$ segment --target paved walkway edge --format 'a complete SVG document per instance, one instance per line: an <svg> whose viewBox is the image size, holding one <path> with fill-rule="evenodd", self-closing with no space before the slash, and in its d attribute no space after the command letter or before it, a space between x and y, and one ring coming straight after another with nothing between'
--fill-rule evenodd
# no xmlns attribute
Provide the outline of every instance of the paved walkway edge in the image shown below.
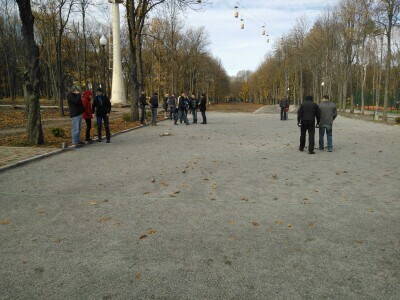
<svg viewBox="0 0 400 300"><path fill-rule="evenodd" d="M0 167L0 173L1 173L14 168L25 165L31 162L39 160L58 154L62 153L66 151L77 149L79 149L71 146L68 147L63 149L58 149L54 151L47 153L31 157L27 159L22 160L12 164L6 165L2 167ZM111 137L114 137L121 134L126 133L131 131L149 126L150 125L141 125L135 127L123 130L124 131L117 132L111 135ZM159 120L158 122L164 121L169 119L165 119L163 120ZM97 140L96 138L95 141ZM85 145L88 146L90 145Z"/></svg>

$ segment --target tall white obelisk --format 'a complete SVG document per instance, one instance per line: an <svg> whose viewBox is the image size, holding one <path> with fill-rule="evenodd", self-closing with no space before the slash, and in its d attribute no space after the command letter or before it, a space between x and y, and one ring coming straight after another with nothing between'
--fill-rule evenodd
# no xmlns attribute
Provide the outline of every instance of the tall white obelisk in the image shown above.
<svg viewBox="0 0 400 300"><path fill-rule="evenodd" d="M120 17L119 4L123 2L120 0L108 0L111 4L112 10L112 25L113 47L113 70L112 83L111 102L114 106L116 104L123 105L127 103L122 68L121 52L120 29Z"/></svg>

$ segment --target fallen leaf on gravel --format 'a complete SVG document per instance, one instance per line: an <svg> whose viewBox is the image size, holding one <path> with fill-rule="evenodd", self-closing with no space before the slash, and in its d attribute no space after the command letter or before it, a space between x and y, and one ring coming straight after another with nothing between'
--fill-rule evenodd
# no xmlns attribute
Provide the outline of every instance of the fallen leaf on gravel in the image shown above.
<svg viewBox="0 0 400 300"><path fill-rule="evenodd" d="M336 175L340 175L340 172L336 172Z"/></svg>
<svg viewBox="0 0 400 300"><path fill-rule="evenodd" d="M172 193L173 194L169 194L170 197L176 197L176 195Z"/></svg>
<svg viewBox="0 0 400 300"><path fill-rule="evenodd" d="M242 197L241 200L244 201L249 201L249 199L245 197Z"/></svg>
<svg viewBox="0 0 400 300"><path fill-rule="evenodd" d="M343 171L343 173L348 173L348 171Z"/></svg>
<svg viewBox="0 0 400 300"><path fill-rule="evenodd" d="M41 209L37 211L40 216L45 216L46 215L46 211L42 209Z"/></svg>
<svg viewBox="0 0 400 300"><path fill-rule="evenodd" d="M135 275L135 279L138 280L142 279L141 278L141 273L139 272L138 271Z"/></svg>
<svg viewBox="0 0 400 300"><path fill-rule="evenodd" d="M212 186L213 189L216 189L217 188L217 184L215 183L213 183Z"/></svg>
<svg viewBox="0 0 400 300"><path fill-rule="evenodd" d="M289 224L287 225L289 229L293 227L292 224Z"/></svg>
<svg viewBox="0 0 400 300"><path fill-rule="evenodd" d="M64 240L62 239L56 239L58 240L54 240L54 243L58 244L62 242Z"/></svg>
<svg viewBox="0 0 400 300"><path fill-rule="evenodd" d="M160 185L162 185L166 187L168 186L168 184L164 182L160 182Z"/></svg>
<svg viewBox="0 0 400 300"><path fill-rule="evenodd" d="M311 228L315 227L315 223L310 223L307 225Z"/></svg>
<svg viewBox="0 0 400 300"><path fill-rule="evenodd" d="M257 222L253 221L251 222L253 226L259 226L261 225Z"/></svg>
<svg viewBox="0 0 400 300"><path fill-rule="evenodd" d="M8 219L4 219L6 220L0 220L0 225L7 225L11 223L12 222Z"/></svg>
<svg viewBox="0 0 400 300"><path fill-rule="evenodd" d="M236 223L234 220L230 220L230 221L227 222L232 225Z"/></svg>
<svg viewBox="0 0 400 300"><path fill-rule="evenodd" d="M372 209L368 209L368 212L374 212L374 210Z"/></svg>
<svg viewBox="0 0 400 300"><path fill-rule="evenodd" d="M230 235L228 239L231 240L238 240L238 238L236 236L232 235Z"/></svg>
<svg viewBox="0 0 400 300"><path fill-rule="evenodd" d="M111 220L111 217L103 217L99 219L98 218L98 222L103 223Z"/></svg>
<svg viewBox="0 0 400 300"><path fill-rule="evenodd" d="M275 221L275 223L279 225L283 224L283 221L279 220Z"/></svg>
<svg viewBox="0 0 400 300"><path fill-rule="evenodd" d="M214 198L209 199L212 201L213 201L217 200Z"/></svg>
<svg viewBox="0 0 400 300"><path fill-rule="evenodd" d="M149 192L144 192L143 195L147 195L151 193Z"/></svg>
<svg viewBox="0 0 400 300"><path fill-rule="evenodd" d="M169 132L165 132L161 134L160 133L160 137L168 136L172 136L173 135Z"/></svg>
<svg viewBox="0 0 400 300"><path fill-rule="evenodd" d="M274 201L278 200L278 197L274 197L273 200L276 200Z"/></svg>
<svg viewBox="0 0 400 300"><path fill-rule="evenodd" d="M209 181L209 179L207 178L202 179L205 181Z"/></svg>
<svg viewBox="0 0 400 300"><path fill-rule="evenodd" d="M314 191L318 193L319 191L320 190L316 190Z"/></svg>
<svg viewBox="0 0 400 300"><path fill-rule="evenodd" d="M355 242L359 244L363 244L365 242L361 240L355 240Z"/></svg>
<svg viewBox="0 0 400 300"><path fill-rule="evenodd" d="M157 233L157 231L153 229L151 229L147 231L147 234L150 235Z"/></svg>
<svg viewBox="0 0 400 300"><path fill-rule="evenodd" d="M273 174L272 177L274 179L278 179L278 175L277 174Z"/></svg>
<svg viewBox="0 0 400 300"><path fill-rule="evenodd" d="M146 234L144 234L140 236L139 239L142 240L148 237Z"/></svg>
<svg viewBox="0 0 400 300"><path fill-rule="evenodd" d="M156 181L155 178L152 178L151 181L153 183Z"/></svg>
<svg viewBox="0 0 400 300"><path fill-rule="evenodd" d="M90 201L89 200L88 205L97 205L98 204L97 201Z"/></svg>
<svg viewBox="0 0 400 300"><path fill-rule="evenodd" d="M176 194L175 195L180 193L182 191L179 190L177 191L176 191L172 194Z"/></svg>

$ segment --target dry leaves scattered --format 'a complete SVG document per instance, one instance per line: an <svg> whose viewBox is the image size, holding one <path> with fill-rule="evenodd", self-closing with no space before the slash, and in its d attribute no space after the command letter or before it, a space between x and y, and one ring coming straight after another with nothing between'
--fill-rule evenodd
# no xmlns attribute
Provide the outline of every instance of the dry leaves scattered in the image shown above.
<svg viewBox="0 0 400 300"><path fill-rule="evenodd" d="M0 225L7 225L11 223L12 222L8 219L4 219L6 220L0 220Z"/></svg>
<svg viewBox="0 0 400 300"><path fill-rule="evenodd" d="M258 222L252 221L251 224L256 227L260 226L260 224Z"/></svg>
<svg viewBox="0 0 400 300"><path fill-rule="evenodd" d="M103 218L99 218L98 221L99 223L103 223L107 222L111 220L111 217L101 217Z"/></svg>

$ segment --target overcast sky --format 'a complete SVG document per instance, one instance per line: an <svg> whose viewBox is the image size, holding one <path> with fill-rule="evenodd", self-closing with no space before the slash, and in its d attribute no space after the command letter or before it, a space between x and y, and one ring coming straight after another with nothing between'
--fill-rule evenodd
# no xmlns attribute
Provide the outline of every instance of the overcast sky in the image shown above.
<svg viewBox="0 0 400 300"><path fill-rule="evenodd" d="M209 38L211 43L209 47L213 55L219 58L222 62L229 75L234 75L241 70L255 70L259 64L263 61L264 56L272 50L275 40L277 40L284 34L290 31L298 18L306 17L310 26L317 16L323 12L327 7L335 5L340 0L242 0L238 1L234 0L211 0L214 2L201 11L190 11L185 14L185 22L188 26L197 27L204 26L209 35ZM241 15L238 20L233 17L233 8L238 2ZM261 35L262 27L264 23L268 34L270 34L270 44L267 43L267 38ZM243 17L245 26L244 30L240 30L240 18Z"/></svg>

